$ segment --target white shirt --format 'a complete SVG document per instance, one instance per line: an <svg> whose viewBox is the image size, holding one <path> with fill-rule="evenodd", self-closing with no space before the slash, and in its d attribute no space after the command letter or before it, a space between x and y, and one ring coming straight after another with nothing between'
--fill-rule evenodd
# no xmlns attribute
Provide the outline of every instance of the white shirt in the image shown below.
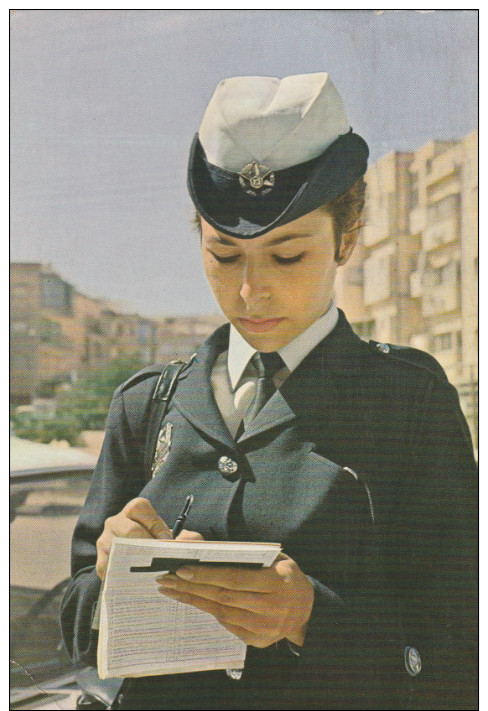
<svg viewBox="0 0 488 711"><path fill-rule="evenodd" d="M256 351L239 333L231 324L228 350L219 355L212 369L211 382L215 399L224 420L233 437L235 436L243 417L254 397L257 379L257 373L250 361ZM333 301L327 312L293 340L278 351L286 366L275 375L275 384L278 388L314 347L332 331L338 321L338 311Z"/></svg>

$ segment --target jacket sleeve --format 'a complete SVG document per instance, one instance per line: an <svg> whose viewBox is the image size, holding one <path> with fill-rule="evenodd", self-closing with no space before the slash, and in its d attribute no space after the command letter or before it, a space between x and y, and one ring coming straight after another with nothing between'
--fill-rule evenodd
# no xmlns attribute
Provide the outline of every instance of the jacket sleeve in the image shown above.
<svg viewBox="0 0 488 711"><path fill-rule="evenodd" d="M96 664L97 632L90 627L101 584L95 570L96 555L96 541L102 532L106 518L119 512L129 500L137 496L144 484L143 467L143 445L129 424L122 387L114 395L108 416L104 441L88 495L73 534L71 567L72 577L65 594L61 612L61 623L64 641L74 664ZM129 412L131 421L141 413ZM147 398L142 398L141 403L147 402Z"/></svg>
<svg viewBox="0 0 488 711"><path fill-rule="evenodd" d="M412 481L405 483L399 494L398 514L388 553L386 570L395 599L400 631L405 647L415 647L422 661L422 668L416 676L409 675L409 693L416 708L476 708L477 622L477 474L468 427L460 408L456 389L443 379L434 377L426 393L421 429L414 444Z"/></svg>
<svg viewBox="0 0 488 711"><path fill-rule="evenodd" d="M432 377L417 414L415 443L407 450L412 459L405 470L411 473L401 484L387 521L377 520L373 536L364 541L360 554L362 561L350 595L337 594L321 581L314 579L315 601L299 663L302 682L307 685L320 684L331 708L477 709L477 581L476 577L477 559L477 475L469 432L454 388L444 378Z"/></svg>

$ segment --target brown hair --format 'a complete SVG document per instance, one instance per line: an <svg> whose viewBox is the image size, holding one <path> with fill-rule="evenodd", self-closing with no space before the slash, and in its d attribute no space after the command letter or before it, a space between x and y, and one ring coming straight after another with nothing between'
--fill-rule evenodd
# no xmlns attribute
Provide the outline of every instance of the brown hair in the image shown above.
<svg viewBox="0 0 488 711"><path fill-rule="evenodd" d="M339 260L342 235L347 232L351 232L358 229L362 226L360 220L365 203L365 198L366 184L363 177L360 177L344 192L323 205L318 209L322 209L332 216L335 242L335 261ZM201 234L201 216L196 210L192 220L193 225Z"/></svg>
<svg viewBox="0 0 488 711"><path fill-rule="evenodd" d="M333 222L335 245L335 261L339 260L342 235L347 232L352 232L358 229L362 226L360 219L365 203L365 198L366 184L363 177L359 177L345 192L326 203L321 208L331 215Z"/></svg>

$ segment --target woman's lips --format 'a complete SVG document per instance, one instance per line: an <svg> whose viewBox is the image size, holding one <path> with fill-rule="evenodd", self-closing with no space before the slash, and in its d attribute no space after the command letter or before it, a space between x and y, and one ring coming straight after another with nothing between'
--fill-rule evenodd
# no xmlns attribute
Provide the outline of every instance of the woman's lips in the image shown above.
<svg viewBox="0 0 488 711"><path fill-rule="evenodd" d="M245 329L250 332L265 332L270 330L277 326L284 319L280 317L281 318L258 319L254 319L240 318L239 320L242 325Z"/></svg>

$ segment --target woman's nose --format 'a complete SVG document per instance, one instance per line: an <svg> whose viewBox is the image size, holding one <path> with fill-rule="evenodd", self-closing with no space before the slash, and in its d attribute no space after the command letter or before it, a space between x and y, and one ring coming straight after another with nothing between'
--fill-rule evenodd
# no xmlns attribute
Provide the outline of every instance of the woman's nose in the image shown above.
<svg viewBox="0 0 488 711"><path fill-rule="evenodd" d="M257 260L246 260L243 270L242 278L242 282L240 290L240 296L247 304L251 303L262 298L269 298L270 294L269 276L265 264Z"/></svg>

